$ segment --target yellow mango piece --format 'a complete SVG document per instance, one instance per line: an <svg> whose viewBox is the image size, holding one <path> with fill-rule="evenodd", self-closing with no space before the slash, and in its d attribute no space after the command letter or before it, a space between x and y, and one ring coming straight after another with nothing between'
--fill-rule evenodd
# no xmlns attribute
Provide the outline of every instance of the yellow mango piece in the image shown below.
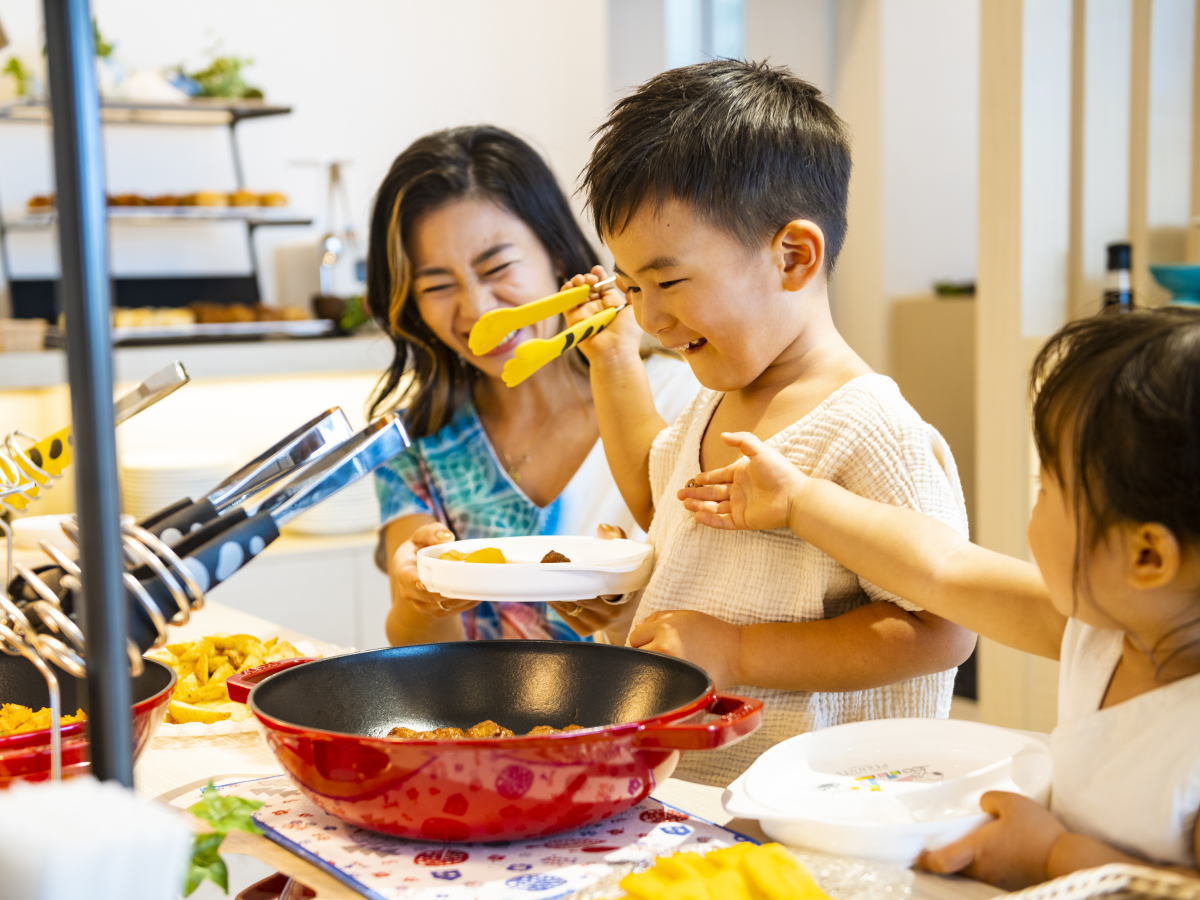
<svg viewBox="0 0 1200 900"><path fill-rule="evenodd" d="M485 547L470 553L465 557L463 561L471 563L505 564L507 560L501 550L497 548Z"/></svg>

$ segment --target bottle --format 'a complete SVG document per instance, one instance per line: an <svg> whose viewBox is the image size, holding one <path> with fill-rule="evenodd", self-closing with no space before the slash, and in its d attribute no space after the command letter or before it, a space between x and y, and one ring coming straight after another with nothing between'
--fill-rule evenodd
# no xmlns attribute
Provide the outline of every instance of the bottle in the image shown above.
<svg viewBox="0 0 1200 900"><path fill-rule="evenodd" d="M1127 242L1115 242L1107 245L1107 261L1103 295L1103 306L1105 310L1127 311L1135 307L1131 282L1131 245Z"/></svg>

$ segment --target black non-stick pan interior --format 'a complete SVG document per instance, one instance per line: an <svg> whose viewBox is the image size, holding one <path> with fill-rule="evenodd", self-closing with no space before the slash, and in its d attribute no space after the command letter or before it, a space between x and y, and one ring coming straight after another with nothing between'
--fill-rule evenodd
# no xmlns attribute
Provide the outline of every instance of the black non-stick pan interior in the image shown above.
<svg viewBox="0 0 1200 900"><path fill-rule="evenodd" d="M584 642L502 640L442 643L388 648L326 659L285 671L265 680L254 693L254 705L264 714L300 727L383 737L395 725L421 730L451 726L465 729L488 718L521 734L538 725L592 727L648 719L686 705L705 694L712 686L704 670L678 659L622 647Z"/></svg>
<svg viewBox="0 0 1200 900"><path fill-rule="evenodd" d="M23 657L0 654L0 703L15 703L36 709L47 706L49 702L46 682L35 666ZM132 689L132 701L137 703L156 694L169 684L172 674L169 667L147 659L144 673L133 680ZM78 708L87 709L86 683L73 677L61 670L55 669L62 697L63 713L72 713Z"/></svg>

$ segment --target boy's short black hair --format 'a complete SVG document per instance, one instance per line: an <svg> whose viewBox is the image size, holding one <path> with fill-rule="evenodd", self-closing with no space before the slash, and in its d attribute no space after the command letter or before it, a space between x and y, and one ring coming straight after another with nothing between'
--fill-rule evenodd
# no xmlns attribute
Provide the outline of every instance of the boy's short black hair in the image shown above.
<svg viewBox="0 0 1200 900"><path fill-rule="evenodd" d="M845 127L815 87L782 67L730 59L719 59L662 72L616 103L606 121L595 131L596 144L582 177L583 189L602 238L623 230L643 203L675 199L691 204L705 219L726 230L748 246L755 245L793 219L806 218L820 225L825 237L827 269L831 270L844 241L851 158Z"/></svg>

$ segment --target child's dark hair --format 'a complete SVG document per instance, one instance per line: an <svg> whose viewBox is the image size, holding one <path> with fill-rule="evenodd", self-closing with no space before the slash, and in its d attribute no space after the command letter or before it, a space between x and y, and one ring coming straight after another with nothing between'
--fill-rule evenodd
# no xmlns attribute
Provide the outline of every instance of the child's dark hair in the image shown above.
<svg viewBox="0 0 1200 900"><path fill-rule="evenodd" d="M371 398L368 411L373 418L382 409L403 404L407 410L406 421L413 438L431 434L447 423L466 396L476 370L438 339L422 319L415 303L411 302L412 268L405 245L419 217L454 199L471 196L489 200L521 219L533 232L549 255L559 283L594 266L599 258L582 231L549 167L535 150L517 136L493 126L477 125L438 131L418 139L395 159L376 193L371 218L367 263L366 301L369 311L394 344L394 358ZM393 398L406 372L412 376L397 398Z"/></svg>
<svg viewBox="0 0 1200 900"><path fill-rule="evenodd" d="M1041 463L1074 499L1078 539L1076 551L1077 582L1083 553L1096 545L1111 526L1120 522L1160 522L1184 545L1200 539L1200 312L1171 307L1118 314L1103 314L1069 323L1052 337L1038 355L1032 369L1035 438Z"/></svg>
<svg viewBox="0 0 1200 900"><path fill-rule="evenodd" d="M643 204L675 199L690 205L705 219L751 247L774 234L786 223L798 218L813 220L824 232L826 269L831 272L844 240L851 159L845 127L815 87L781 67L729 59L719 59L661 72L615 104L607 120L594 132L598 140L582 177L584 192L602 238L622 231Z"/></svg>

